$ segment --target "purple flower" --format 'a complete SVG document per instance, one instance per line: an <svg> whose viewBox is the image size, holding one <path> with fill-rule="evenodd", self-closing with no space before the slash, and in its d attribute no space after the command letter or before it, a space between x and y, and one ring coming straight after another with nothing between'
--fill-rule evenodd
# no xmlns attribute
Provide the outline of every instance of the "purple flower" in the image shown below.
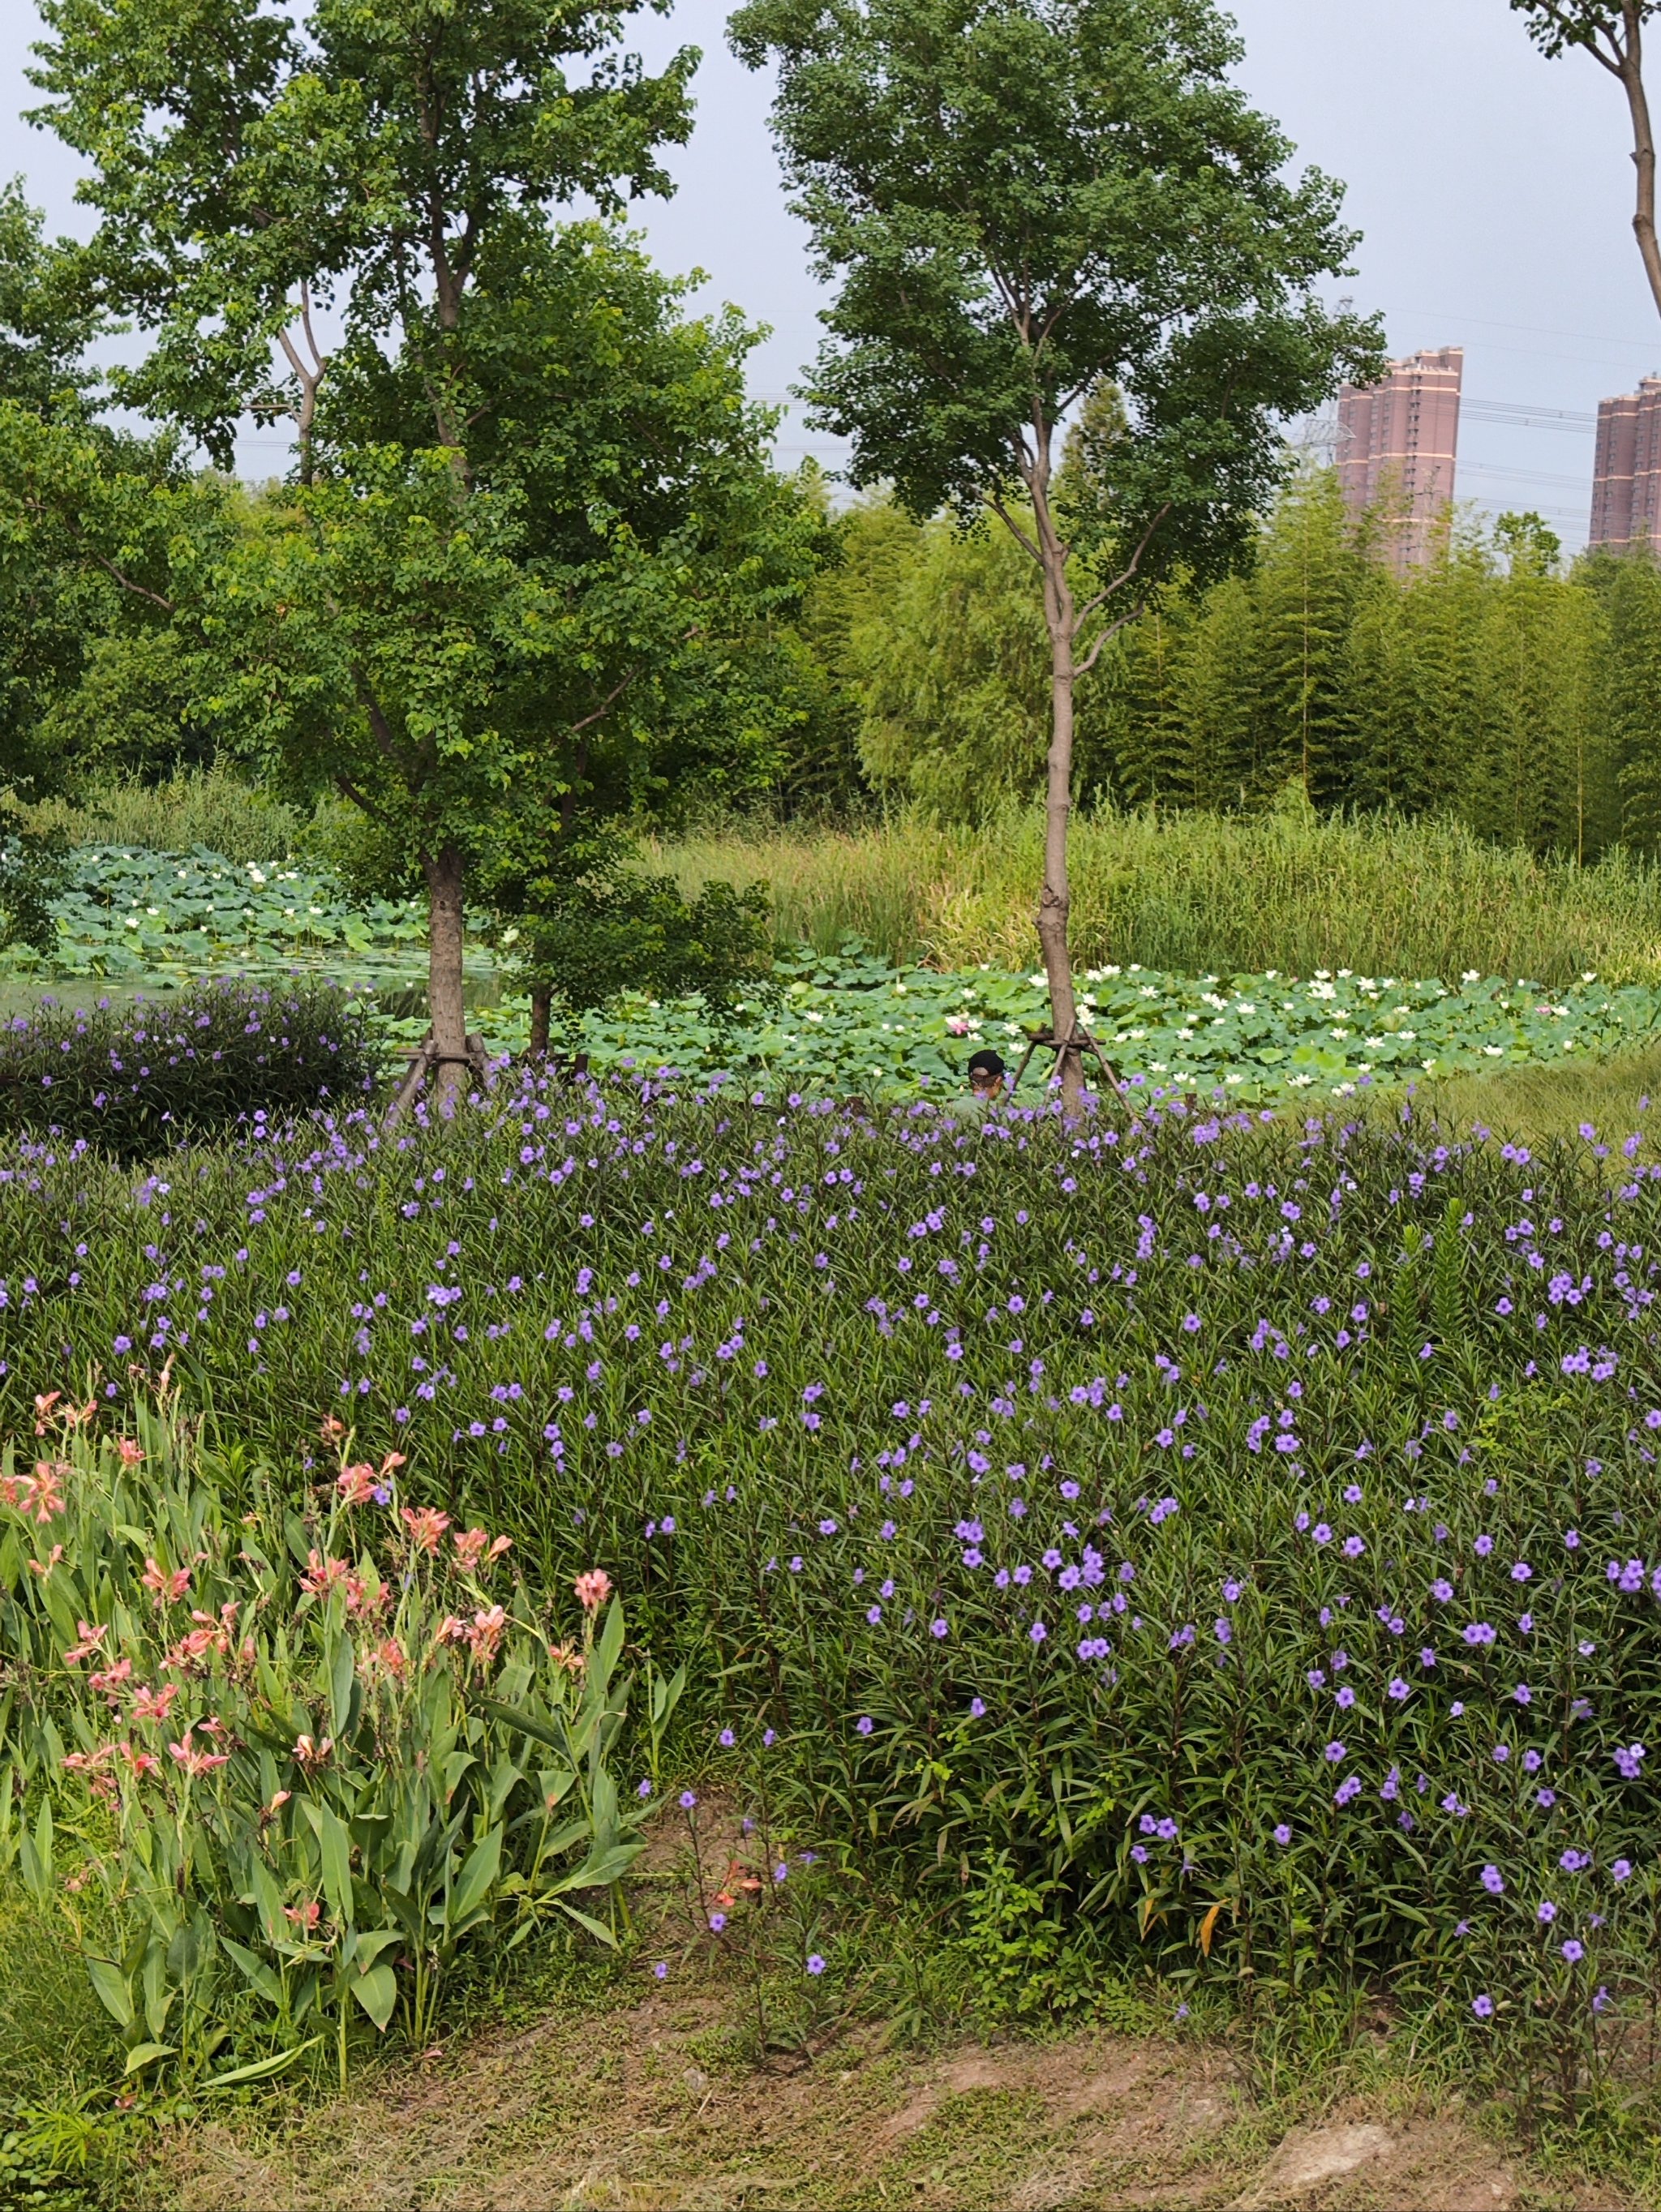
<svg viewBox="0 0 1661 2212"><path fill-rule="evenodd" d="M1283 1846L1288 1844L1292 1838L1292 1828L1287 1824L1281 1823L1277 1825L1272 1832L1273 1839L1276 1844Z"/></svg>
<svg viewBox="0 0 1661 2212"><path fill-rule="evenodd" d="M1628 1859L1621 1857L1614 1861L1610 1868L1611 1878L1618 1883L1627 1881L1633 1871L1632 1864Z"/></svg>
<svg viewBox="0 0 1661 2212"><path fill-rule="evenodd" d="M1572 1966L1579 1963L1585 1956L1583 1945L1576 1939L1569 1939L1561 1945L1561 1954L1567 1963Z"/></svg>
<svg viewBox="0 0 1661 2212"><path fill-rule="evenodd" d="M709 1919L709 1925L712 1932L719 1933L723 1930L727 1923L727 1917L724 1912L716 1911L710 1914Z"/></svg>
<svg viewBox="0 0 1661 2212"><path fill-rule="evenodd" d="M826 1962L823 1956L815 1953L808 1955L806 1963L806 1971L811 1976L818 1977L825 1971Z"/></svg>
<svg viewBox="0 0 1661 2212"><path fill-rule="evenodd" d="M669 1970L666 1960L655 1963L653 1970L654 1977L659 1982L667 1979Z"/></svg>
<svg viewBox="0 0 1661 2212"><path fill-rule="evenodd" d="M695 1793L690 1790L682 1791L678 1802L682 1810L691 1812L697 1805L698 1801Z"/></svg>
<svg viewBox="0 0 1661 2212"><path fill-rule="evenodd" d="M937 1639L943 1639L948 1635L948 1624L944 1618L937 1618L930 1624L930 1634Z"/></svg>
<svg viewBox="0 0 1661 2212"><path fill-rule="evenodd" d="M970 1707L970 1717L974 1719L978 1719L983 1717L987 1710L984 1701L977 1696L971 1700Z"/></svg>
<svg viewBox="0 0 1661 2212"><path fill-rule="evenodd" d="M1612 1756L1622 1778L1632 1781L1639 1778L1641 1769L1641 1764L1646 1754L1643 1743L1635 1741L1628 1747L1617 1747Z"/></svg>
<svg viewBox="0 0 1661 2212"><path fill-rule="evenodd" d="M1476 1996L1472 2002L1472 2010L1477 2018L1485 2021L1492 2017L1494 2010L1494 2004L1491 1996L1483 1994Z"/></svg>
<svg viewBox="0 0 1661 2212"><path fill-rule="evenodd" d="M1482 1868L1480 1877L1483 1888L1494 1896L1504 1893L1505 1883L1498 1867L1488 1863Z"/></svg>
<svg viewBox="0 0 1661 2212"><path fill-rule="evenodd" d="M1555 1920L1558 1911L1556 1905L1548 1899L1542 1901L1537 1910L1536 1919L1542 1925L1549 1925Z"/></svg>
<svg viewBox="0 0 1661 2212"><path fill-rule="evenodd" d="M1324 1755L1328 1763L1338 1763L1347 1756L1346 1747L1342 1742L1335 1740L1328 1743Z"/></svg>
<svg viewBox="0 0 1661 2212"><path fill-rule="evenodd" d="M869 1716L862 1716L855 1722L856 1731L862 1735L869 1735L873 1731L874 1723Z"/></svg>
<svg viewBox="0 0 1661 2212"><path fill-rule="evenodd" d="M718 1741L722 1747L733 1747L736 1740L734 1731L729 1727L722 1729L719 1734Z"/></svg>

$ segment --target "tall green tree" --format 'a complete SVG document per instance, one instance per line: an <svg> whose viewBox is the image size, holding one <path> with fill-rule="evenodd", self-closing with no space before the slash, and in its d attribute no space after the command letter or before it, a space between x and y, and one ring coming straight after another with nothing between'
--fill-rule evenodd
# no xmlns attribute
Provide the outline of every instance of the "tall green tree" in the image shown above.
<svg viewBox="0 0 1661 2212"><path fill-rule="evenodd" d="M635 248L593 224L553 227L560 206L581 198L612 211L630 195L668 188L659 150L688 134L691 49L654 77L616 48L636 0L506 0L462 10L429 0L318 0L303 15L255 0L48 0L35 81L51 98L39 114L90 163L81 192L101 217L89 254L106 300L142 323L153 343L119 396L182 428L223 464L243 414L294 422L299 481L261 514L228 559L195 566L180 585L223 672L215 704L298 788L332 786L362 811L382 866L418 867L429 900L431 1043L445 1091L459 1086L466 1056L462 960L469 890L539 896L570 856L570 896L548 890L549 913L616 869L595 861L596 823L618 824L681 775L692 729L728 744L712 695L742 616L800 589L802 565L792 504L764 468L765 422L743 403L737 325L690 325Z"/></svg>
<svg viewBox="0 0 1661 2212"><path fill-rule="evenodd" d="M1295 780L1313 805L1342 803L1349 797L1342 683L1345 643L1364 569L1347 520L1335 470L1307 468L1293 479L1265 526L1255 578L1259 626L1259 713L1262 732L1259 774L1275 786Z"/></svg>
<svg viewBox="0 0 1661 2212"><path fill-rule="evenodd" d="M1238 553L1282 466L1276 419L1313 404L1344 374L1369 374L1382 347L1372 326L1321 303L1322 283L1344 267L1352 240L1338 220L1339 190L1318 173L1287 179L1288 143L1229 82L1239 46L1209 0L749 0L730 20L733 47L750 66L777 64L775 129L821 273L838 285L812 386L817 420L852 439L855 482L890 481L913 513L994 514L1037 565L1050 659L1045 867L1037 920L1066 1097L1076 1106L1083 1085L1068 945L1067 830L1073 790L1074 689L1156 579L1179 563L1210 572ZM1088 453L1091 497L1065 502L1057 495L1058 444L1070 410L1096 387L1112 387L1123 408ZM1075 593L1075 558L1100 580Z"/></svg>

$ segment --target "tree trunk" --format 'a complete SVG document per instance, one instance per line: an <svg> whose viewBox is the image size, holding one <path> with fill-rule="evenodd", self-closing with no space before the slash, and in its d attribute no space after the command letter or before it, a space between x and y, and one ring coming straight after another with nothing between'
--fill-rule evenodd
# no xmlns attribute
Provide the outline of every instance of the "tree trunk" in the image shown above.
<svg viewBox="0 0 1661 2212"><path fill-rule="evenodd" d="M467 1087L468 1073L463 969L465 932L463 862L455 847L447 844L435 854L422 855L429 895L429 1003L434 1053L438 1056L433 1094L442 1108L448 1112Z"/></svg>
<svg viewBox="0 0 1661 2212"><path fill-rule="evenodd" d="M1070 896L1068 855L1074 734L1074 606L1065 574L1066 550L1056 538L1043 498L1036 502L1043 579L1044 607L1051 647L1052 731L1047 760L1043 884L1036 921L1050 995L1052 1035L1058 1040L1070 1040L1058 1051L1056 1065L1065 1113L1074 1117L1083 1111L1085 1095L1082 1055L1073 1042L1077 1018L1068 940Z"/></svg>
<svg viewBox="0 0 1661 2212"><path fill-rule="evenodd" d="M551 990L546 985L532 985L530 1000L530 1030L528 1056L533 1060L545 1060L548 1054L551 1028Z"/></svg>
<svg viewBox="0 0 1661 2212"><path fill-rule="evenodd" d="M1619 74L1628 100L1634 134L1633 158L1636 172L1636 203L1632 225L1657 308L1661 309L1661 246L1658 245L1656 218L1657 156L1642 70L1641 18L1635 0L1624 0L1625 52Z"/></svg>

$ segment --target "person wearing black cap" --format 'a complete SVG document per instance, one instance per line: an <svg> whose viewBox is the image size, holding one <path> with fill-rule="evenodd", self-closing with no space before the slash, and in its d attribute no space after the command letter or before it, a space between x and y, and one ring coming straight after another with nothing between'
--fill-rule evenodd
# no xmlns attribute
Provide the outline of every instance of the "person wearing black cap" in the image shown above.
<svg viewBox="0 0 1661 2212"><path fill-rule="evenodd" d="M952 1110L958 1118L977 1120L1004 1097L1006 1066L1000 1054L991 1048L982 1048L970 1056L966 1067L970 1087L970 1097L954 1101Z"/></svg>

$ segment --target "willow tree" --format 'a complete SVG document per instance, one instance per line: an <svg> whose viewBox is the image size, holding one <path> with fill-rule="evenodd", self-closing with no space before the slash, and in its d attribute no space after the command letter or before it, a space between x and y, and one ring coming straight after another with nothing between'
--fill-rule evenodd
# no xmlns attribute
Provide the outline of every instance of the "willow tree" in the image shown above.
<svg viewBox="0 0 1661 2212"><path fill-rule="evenodd" d="M1084 1083L1068 945L1074 685L1144 603L1149 586L1180 563L1198 576L1232 562L1284 468L1280 419L1317 404L1344 374L1367 376L1383 350L1376 328L1320 297L1354 243L1340 222L1341 188L1315 171L1288 178L1289 143L1229 82L1240 47L1211 0L749 0L729 21L733 48L749 66L776 65L774 129L821 276L837 287L809 392L818 423L851 440L855 483L889 482L912 513L996 516L1037 566L1050 654L1044 874L1037 920L1064 1095L1076 1108ZM1057 481L1066 422L1092 392L1112 396L1082 441L1070 497Z"/></svg>

